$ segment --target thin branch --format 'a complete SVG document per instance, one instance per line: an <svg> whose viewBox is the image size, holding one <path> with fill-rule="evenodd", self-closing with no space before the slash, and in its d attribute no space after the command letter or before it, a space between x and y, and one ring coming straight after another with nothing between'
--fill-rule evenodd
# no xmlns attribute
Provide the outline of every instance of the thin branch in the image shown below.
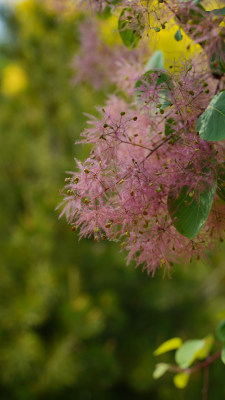
<svg viewBox="0 0 225 400"><path fill-rule="evenodd" d="M169 369L170 370L176 372L182 372L191 374L200 370L207 367L215 361L220 358L221 354L221 350L217 351L217 352L210 356L202 362L190 368L181 368L175 365L171 365Z"/></svg>
<svg viewBox="0 0 225 400"><path fill-rule="evenodd" d="M208 400L208 395L209 379L209 364L208 366L204 368L203 375L203 384L202 395L203 395L202 399L204 400Z"/></svg>

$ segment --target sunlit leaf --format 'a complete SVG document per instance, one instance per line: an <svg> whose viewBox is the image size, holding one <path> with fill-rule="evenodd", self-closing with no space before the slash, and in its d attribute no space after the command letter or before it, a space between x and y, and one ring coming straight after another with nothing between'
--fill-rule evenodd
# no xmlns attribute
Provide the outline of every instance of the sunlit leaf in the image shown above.
<svg viewBox="0 0 225 400"><path fill-rule="evenodd" d="M153 378L156 379L157 379L164 375L167 370L168 372L168 370L170 366L169 364L163 363L158 363L160 364L156 364L155 369L153 373Z"/></svg>
<svg viewBox="0 0 225 400"><path fill-rule="evenodd" d="M148 62L146 63L145 67L145 71L151 70L154 69L160 69L160 70L164 69L164 56L162 51L160 50L158 50L154 52L154 53L150 58Z"/></svg>
<svg viewBox="0 0 225 400"><path fill-rule="evenodd" d="M204 343L205 343L203 347L196 353L196 358L201 360L202 359L206 359L209 354L211 350L214 341L214 337L213 335L209 335L203 339Z"/></svg>
<svg viewBox="0 0 225 400"><path fill-rule="evenodd" d="M171 339L166 341L159 346L154 352L153 354L157 356L164 353L172 350L177 349L182 345L182 341L179 337L175 337Z"/></svg>
<svg viewBox="0 0 225 400"><path fill-rule="evenodd" d="M186 387L190 377L190 374L186 373L179 373L175 375L173 380L174 382L174 384L177 388L182 389Z"/></svg>
<svg viewBox="0 0 225 400"><path fill-rule="evenodd" d="M196 129L199 133L202 139L209 141L219 141L225 139L225 91L222 91L213 97L211 101L205 111L199 118L197 122Z"/></svg>
<svg viewBox="0 0 225 400"><path fill-rule="evenodd" d="M198 353L203 349L205 345L205 341L196 339L197 340L189 340L183 343L183 345L177 350L175 355L175 359L178 365L182 368L188 368L198 357Z"/></svg>

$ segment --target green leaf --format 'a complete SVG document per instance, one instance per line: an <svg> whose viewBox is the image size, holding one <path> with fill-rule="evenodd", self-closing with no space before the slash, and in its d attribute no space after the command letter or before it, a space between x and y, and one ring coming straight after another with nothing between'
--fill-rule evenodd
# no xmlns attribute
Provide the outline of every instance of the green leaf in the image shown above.
<svg viewBox="0 0 225 400"><path fill-rule="evenodd" d="M175 122L176 121L172 118L168 118L166 121L165 126L165 136L169 136L170 135L175 131L172 127L174 126Z"/></svg>
<svg viewBox="0 0 225 400"><path fill-rule="evenodd" d="M225 320L222 320L217 327L216 332L217 336L220 341L225 342Z"/></svg>
<svg viewBox="0 0 225 400"><path fill-rule="evenodd" d="M217 193L220 198L224 201L225 201L225 163L221 164L220 163L217 172Z"/></svg>
<svg viewBox="0 0 225 400"><path fill-rule="evenodd" d="M179 337L175 337L171 339L164 342L155 350L153 354L157 356L169 351L177 349L182 345L182 341Z"/></svg>
<svg viewBox="0 0 225 400"><path fill-rule="evenodd" d="M122 40L124 44L127 48L131 49L135 48L138 44L141 38L141 36L144 30L144 18L142 14L138 11L134 10L134 12L131 8L127 7L122 10L122 11L119 18L118 25L119 32Z"/></svg>
<svg viewBox="0 0 225 400"><path fill-rule="evenodd" d="M164 88L165 89L172 88L172 80L171 76L161 71L156 70L152 69L144 73L136 82L134 88L137 88L143 85L144 86L150 85L153 84L154 80L156 82L156 86L159 86ZM155 80L155 75L158 78Z"/></svg>
<svg viewBox="0 0 225 400"><path fill-rule="evenodd" d="M221 53L216 53L212 55L210 62L210 68L214 77L218 79L218 78L222 77L225 73L225 64L224 57L223 53L225 52L225 44L223 44L222 47Z"/></svg>
<svg viewBox="0 0 225 400"><path fill-rule="evenodd" d="M168 94L169 92L173 87L172 77L164 72L156 70L150 70L146 72L136 81L134 88L136 89L140 87L140 89L135 91L135 97L137 101L139 100L143 91L141 87L146 87L146 88L154 83L159 89L159 100L162 104L161 108L163 109L172 104L168 98ZM155 78L156 75L156 80Z"/></svg>
<svg viewBox="0 0 225 400"><path fill-rule="evenodd" d="M221 357L222 362L225 364L225 343L222 348Z"/></svg>
<svg viewBox="0 0 225 400"><path fill-rule="evenodd" d="M168 210L174 225L178 232L189 239L193 239L199 232L205 223L207 219L211 209L213 201L216 188L216 184L211 187L206 187L206 190L202 191L198 190L195 192L186 186L185 186L179 191L173 188L169 191L167 204L168 206Z"/></svg>
<svg viewBox="0 0 225 400"><path fill-rule="evenodd" d="M218 16L225 16L225 7L218 9L214 9L210 11L206 11L208 15L209 14L212 14Z"/></svg>
<svg viewBox="0 0 225 400"><path fill-rule="evenodd" d="M202 139L209 141L219 141L225 139L225 91L222 91L213 97L211 101L205 111L199 118L197 122L196 129L199 133Z"/></svg>
<svg viewBox="0 0 225 400"><path fill-rule="evenodd" d="M155 51L148 61L145 66L145 71L148 71L154 69L164 69L164 56L162 51L160 50L156 50L158 51Z"/></svg>
<svg viewBox="0 0 225 400"><path fill-rule="evenodd" d="M209 354L211 350L214 341L214 337L213 335L209 335L203 339L204 343L204 345L196 354L196 358L202 360L208 357Z"/></svg>
<svg viewBox="0 0 225 400"><path fill-rule="evenodd" d="M175 36L176 41L181 41L183 38L183 36L180 29L178 29L177 32L176 31L174 38Z"/></svg>
<svg viewBox="0 0 225 400"><path fill-rule="evenodd" d="M189 340L183 343L183 345L177 350L175 355L175 359L178 365L182 368L188 368L198 357L198 353L203 349L205 345L205 341L203 340L199 340L195 339L197 340Z"/></svg>
<svg viewBox="0 0 225 400"><path fill-rule="evenodd" d="M174 383L174 384L177 388L182 389L186 387L190 377L190 374L186 373L179 373L175 375L173 379Z"/></svg>
<svg viewBox="0 0 225 400"><path fill-rule="evenodd" d="M158 379L165 374L165 372L169 370L170 365L165 363L158 363L157 365L156 363L155 369L153 373L153 377L154 379Z"/></svg>

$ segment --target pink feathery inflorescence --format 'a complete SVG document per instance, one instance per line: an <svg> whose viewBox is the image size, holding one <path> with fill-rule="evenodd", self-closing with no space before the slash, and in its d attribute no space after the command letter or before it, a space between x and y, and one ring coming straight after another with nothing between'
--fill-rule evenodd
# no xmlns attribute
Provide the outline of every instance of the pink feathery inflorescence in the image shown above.
<svg viewBox="0 0 225 400"><path fill-rule="evenodd" d="M133 259L150 273L154 273L157 267L164 264L168 267L180 257L187 259L201 256L212 241L212 225L219 234L222 227L219 209L212 208L210 217L196 238L191 240L177 232L168 213L167 200L171 188L178 192L186 185L195 196L213 184L215 172L213 160L221 154L207 142L201 139L195 129L197 119L209 103L215 84L213 79L209 90L205 90L205 73L201 75L197 71L198 67L192 69L186 66L178 73L168 75L157 69L150 77L142 75L139 85L132 91L137 102L128 103L117 96L111 96L103 109L99 108L100 119L89 116L88 127L82 134L81 143L91 143L93 147L89 158L83 163L76 160L77 168L76 172L70 172L71 177L67 178L64 192L63 209L61 216L65 214L70 224L75 228L79 228L81 236L89 237L93 235L95 241L108 239L121 242L121 247L128 251L128 261ZM162 108L165 96L167 90L167 105ZM166 137L165 133L166 125L169 130ZM161 77L161 83L157 82Z"/></svg>
<svg viewBox="0 0 225 400"><path fill-rule="evenodd" d="M197 43L201 45L201 53L188 62L184 61L168 71L154 68L146 72L141 65L143 53L129 50L108 49L100 41L95 24L85 21L81 28L81 53L76 56L75 63L78 81L88 79L97 89L107 80L116 83L118 87L117 95L111 95L103 108L98 108L99 118L88 115L88 128L82 133L80 143L93 145L90 155L83 163L76 159L76 172L69 172L63 192L62 211L60 216L65 215L73 230L79 228L80 237L94 237L95 241L107 239L120 242L121 248L126 249L128 254L128 261L133 260L153 275L159 266L166 266L168 270L171 264L181 259L187 261L193 258L202 257L224 230L224 208L216 195L209 216L195 237L182 235L175 227L176 223L168 208L170 198L177 200L185 187L187 199L198 203L201 194L215 188L218 163L224 163L224 148L221 142L214 143L203 140L196 129L196 123L220 88L224 73L224 26L220 15L209 13L195 1L160 0L152 9L134 1L124 0L119 7L127 7L123 18L135 23L135 18L139 18L139 24L144 24L146 31L152 29L157 32L159 23L164 30L168 18L174 17L179 26ZM103 7L110 2L97 2ZM184 206L190 204L185 199Z"/></svg>

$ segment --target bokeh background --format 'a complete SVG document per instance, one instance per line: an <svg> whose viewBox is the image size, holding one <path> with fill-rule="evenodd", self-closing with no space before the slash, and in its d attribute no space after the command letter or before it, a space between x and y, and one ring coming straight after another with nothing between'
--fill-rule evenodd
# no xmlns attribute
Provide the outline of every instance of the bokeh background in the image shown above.
<svg viewBox="0 0 225 400"><path fill-rule="evenodd" d="M93 106L103 103L108 93L114 90L112 85L106 84L95 90L89 81L74 84L75 74L73 63L80 46L80 25L86 18L85 14L77 13L71 8L60 12L34 1L21 1L13 7L4 0L0 9L0 184L1 192L0 231L0 400L75 400L173 400L201 399L202 377L200 372L192 377L187 388L182 391L174 387L170 373L158 381L153 381L152 374L156 362L172 360L170 353L157 359L153 355L154 349L163 341L177 335L185 339L200 338L214 332L217 324L225 315L225 261L223 244L212 254L208 254L207 263L190 264L188 268L177 264L171 271L171 278L165 277L162 269L153 279L132 265L126 266L124 254L119 252L119 247L111 243L95 243L91 240L78 241L78 237L64 219L58 220L59 211L54 211L61 200L59 193L64 184L65 172L74 168L73 157L84 159L90 149L74 145L85 125L83 112L98 113ZM210 369L209 399L223 400L225 396L224 378L225 366L218 360ZM109 21L99 17L99 24L103 39L110 42ZM172 39L164 36L158 46L165 46ZM113 36L111 47L119 40Z"/></svg>

